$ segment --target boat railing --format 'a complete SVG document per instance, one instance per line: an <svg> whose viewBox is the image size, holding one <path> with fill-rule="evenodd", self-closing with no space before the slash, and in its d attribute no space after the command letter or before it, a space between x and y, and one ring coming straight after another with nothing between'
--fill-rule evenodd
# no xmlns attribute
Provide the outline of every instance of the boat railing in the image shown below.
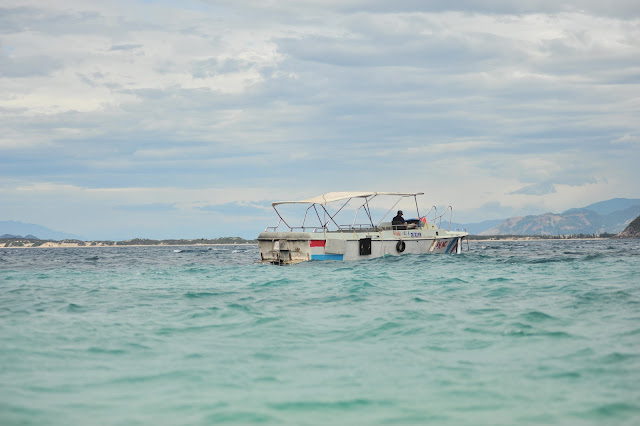
<svg viewBox="0 0 640 426"><path fill-rule="evenodd" d="M428 212L421 217L425 218L426 220L430 220L428 219L429 213L430 215L433 210L434 219L432 221L435 225L437 213L437 208L436 206L432 206Z"/></svg>
<svg viewBox="0 0 640 426"><path fill-rule="evenodd" d="M276 232L277 229L283 221L281 217L280 219L277 224L277 225L270 227L265 228L265 231L263 232Z"/></svg>
<svg viewBox="0 0 640 426"><path fill-rule="evenodd" d="M313 233L319 232L323 232L327 230L325 227L304 226L303 226L301 227L292 227L290 231L299 230L303 232L315 232Z"/></svg>
<svg viewBox="0 0 640 426"><path fill-rule="evenodd" d="M323 232L327 231L327 229L323 227L307 226L302 226L300 227L288 227L287 226L288 230L284 230L289 232L293 232L297 230L303 232L311 232L315 233L319 232ZM265 232L277 232L279 225L268 227L265 230Z"/></svg>
<svg viewBox="0 0 640 426"><path fill-rule="evenodd" d="M339 225L339 230L345 230L349 231L356 230L373 229L372 225L370 224L353 224L351 225Z"/></svg>
<svg viewBox="0 0 640 426"><path fill-rule="evenodd" d="M452 206L448 206L445 210L441 215L434 218L434 224L437 220L438 224L438 228L441 228L441 224L442 218L447 212L448 210L449 214L449 221L448 230L450 231L451 226L452 212Z"/></svg>
<svg viewBox="0 0 640 426"><path fill-rule="evenodd" d="M332 231L328 227L316 226L303 226L295 227L287 226L285 232L293 232L297 231L302 232L311 232L315 233L320 232L335 232L356 231L375 230L378 228L374 228L369 224L357 224L353 225L339 225L338 229ZM277 232L279 227L280 227L281 223L278 223L278 225L265 228L265 232Z"/></svg>

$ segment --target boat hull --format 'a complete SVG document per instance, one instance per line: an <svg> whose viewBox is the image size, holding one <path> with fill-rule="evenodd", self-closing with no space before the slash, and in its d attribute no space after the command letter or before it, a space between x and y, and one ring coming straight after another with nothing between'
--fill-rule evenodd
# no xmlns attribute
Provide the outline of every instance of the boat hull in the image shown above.
<svg viewBox="0 0 640 426"><path fill-rule="evenodd" d="M346 261L370 259L387 255L422 254L430 253L457 254L461 252L463 239L468 235L466 232L428 231L418 229L414 230L369 232L330 232L324 233L302 232L264 232L259 235L258 240L261 262L276 264L291 264L314 260L333 260Z"/></svg>

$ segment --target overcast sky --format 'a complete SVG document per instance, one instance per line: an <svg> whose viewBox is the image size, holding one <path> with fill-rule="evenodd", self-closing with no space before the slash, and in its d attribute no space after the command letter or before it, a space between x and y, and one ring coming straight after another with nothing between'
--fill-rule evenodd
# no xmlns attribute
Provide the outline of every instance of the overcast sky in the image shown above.
<svg viewBox="0 0 640 426"><path fill-rule="evenodd" d="M250 236L277 222L270 201L305 198L332 191L424 191L426 205L453 206L455 222L470 222L562 210L616 197L640 198L640 2L635 0L585 1L490 1L287 0L180 1L0 0L0 219L29 222L95 239Z"/></svg>

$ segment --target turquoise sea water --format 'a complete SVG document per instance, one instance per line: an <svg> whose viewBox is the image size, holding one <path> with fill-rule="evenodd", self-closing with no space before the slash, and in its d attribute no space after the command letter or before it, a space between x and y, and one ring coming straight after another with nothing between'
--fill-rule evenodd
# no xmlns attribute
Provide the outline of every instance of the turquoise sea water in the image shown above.
<svg viewBox="0 0 640 426"><path fill-rule="evenodd" d="M293 425L372 424L512 425L517 424L604 425L640 425L640 240L475 242L461 256L437 255L389 257L359 262L310 262L287 268L254 264L258 254L256 246L183 247L178 254L175 247L34 249L0 249L0 424L66 425L75 424L135 425L140 424L289 424Z"/></svg>

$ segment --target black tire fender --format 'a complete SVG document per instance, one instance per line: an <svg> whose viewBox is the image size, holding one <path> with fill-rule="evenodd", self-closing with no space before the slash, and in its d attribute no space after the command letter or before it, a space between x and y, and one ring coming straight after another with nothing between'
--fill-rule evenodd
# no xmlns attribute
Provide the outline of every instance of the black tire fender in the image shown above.
<svg viewBox="0 0 640 426"><path fill-rule="evenodd" d="M404 241L400 240L396 245L396 250L400 253L404 252L406 247L406 245Z"/></svg>

